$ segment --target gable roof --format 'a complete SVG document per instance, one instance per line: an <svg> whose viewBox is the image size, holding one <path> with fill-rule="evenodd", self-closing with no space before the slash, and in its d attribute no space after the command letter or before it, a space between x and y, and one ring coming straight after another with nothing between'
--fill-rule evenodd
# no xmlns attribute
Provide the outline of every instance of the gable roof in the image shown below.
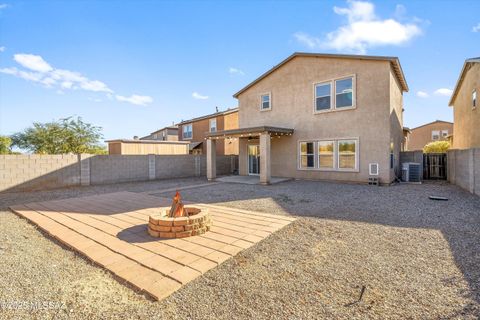
<svg viewBox="0 0 480 320"><path fill-rule="evenodd" d="M474 58L466 59L464 63L458 79L451 97L449 102L449 106L453 106L454 101L457 95L464 78L466 73L471 67L474 63L480 63L480 57L478 57Z"/></svg>
<svg viewBox="0 0 480 320"><path fill-rule="evenodd" d="M435 121L427 123L411 129L412 131L420 128L423 127L433 124L438 123L444 123L452 125L454 124L451 122L440 120L435 120Z"/></svg>
<svg viewBox="0 0 480 320"><path fill-rule="evenodd" d="M242 93L278 69L296 57L309 57L332 58L350 59L367 60L390 61L396 75L402 87L402 91L408 92L409 90L404 74L399 61L398 57L379 56L359 55L333 54L316 53L294 52L294 53L266 72L249 84L233 95L234 98L236 98Z"/></svg>

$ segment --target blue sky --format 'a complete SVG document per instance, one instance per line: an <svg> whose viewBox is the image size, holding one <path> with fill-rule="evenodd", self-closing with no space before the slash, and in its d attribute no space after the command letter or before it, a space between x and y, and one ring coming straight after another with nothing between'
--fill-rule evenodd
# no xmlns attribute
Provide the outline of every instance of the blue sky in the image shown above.
<svg viewBox="0 0 480 320"><path fill-rule="evenodd" d="M62 1L16 1L0 0L0 134L11 134L28 126L34 121L48 121L74 115L102 127L105 139L130 138L134 135L143 135L174 122L214 112L217 105L220 109L237 106L232 94L295 51L359 54L399 56L411 92L404 94L405 126L413 127L438 119L453 121L452 111L448 106L449 95L454 86L465 58L480 56L480 1L381 1L367 2L345 1Z"/></svg>

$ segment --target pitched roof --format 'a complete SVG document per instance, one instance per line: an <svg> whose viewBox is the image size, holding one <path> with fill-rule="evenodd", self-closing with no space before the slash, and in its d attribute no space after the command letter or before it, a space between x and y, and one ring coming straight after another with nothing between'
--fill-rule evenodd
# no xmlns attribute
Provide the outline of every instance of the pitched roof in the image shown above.
<svg viewBox="0 0 480 320"><path fill-rule="evenodd" d="M193 122L210 118L221 115L224 115L236 112L238 112L238 107L236 108L228 109L224 111L217 112L212 114L210 114L187 120L184 120L176 124L177 126L180 125Z"/></svg>
<svg viewBox="0 0 480 320"><path fill-rule="evenodd" d="M453 123L451 122L440 120L436 120L431 122L430 122L419 126L411 129L412 130L413 130L426 126L436 123L445 123L453 125Z"/></svg>
<svg viewBox="0 0 480 320"><path fill-rule="evenodd" d="M314 53L296 52L294 53L266 72L232 96L236 98L242 93L281 67L288 62L296 57L310 57L333 58L351 59L366 60L390 61L397 77L402 87L402 91L408 92L409 90L404 74L399 61L398 57L379 56L359 55L333 54Z"/></svg>
<svg viewBox="0 0 480 320"><path fill-rule="evenodd" d="M457 95L466 73L471 67L474 63L480 63L480 57L478 57L474 58L466 59L464 63L458 79L451 97L449 102L449 106L453 106L454 101Z"/></svg>

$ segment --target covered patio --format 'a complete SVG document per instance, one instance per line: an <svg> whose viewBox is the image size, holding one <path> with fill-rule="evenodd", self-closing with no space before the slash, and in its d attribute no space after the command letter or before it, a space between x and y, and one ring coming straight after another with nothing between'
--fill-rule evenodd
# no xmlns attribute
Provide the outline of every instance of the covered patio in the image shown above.
<svg viewBox="0 0 480 320"><path fill-rule="evenodd" d="M211 181L216 179L216 141L219 139L247 139L258 138L260 154L259 179L261 184L269 184L272 182L271 171L271 139L274 137L291 136L295 129L288 128L265 126L261 126L259 127L255 127L243 128L213 132L208 133L206 140L207 144L207 179ZM240 157L242 156L242 152L240 152Z"/></svg>

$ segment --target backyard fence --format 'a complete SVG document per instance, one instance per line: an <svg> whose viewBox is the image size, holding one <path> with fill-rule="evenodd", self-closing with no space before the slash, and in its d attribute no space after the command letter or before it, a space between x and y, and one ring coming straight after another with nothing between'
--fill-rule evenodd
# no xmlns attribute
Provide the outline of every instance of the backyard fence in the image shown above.
<svg viewBox="0 0 480 320"><path fill-rule="evenodd" d="M206 155L89 155L83 154L81 155L0 155L0 192L30 191L84 185L94 185L120 182L139 181L162 179L206 176ZM238 156L232 155L230 156L217 156L217 175L223 175L230 174L238 170Z"/></svg>
<svg viewBox="0 0 480 320"><path fill-rule="evenodd" d="M480 195L480 148L474 148L476 149L454 150L449 150L447 153L447 161L448 165L447 176L449 182L457 185L477 195Z"/></svg>

